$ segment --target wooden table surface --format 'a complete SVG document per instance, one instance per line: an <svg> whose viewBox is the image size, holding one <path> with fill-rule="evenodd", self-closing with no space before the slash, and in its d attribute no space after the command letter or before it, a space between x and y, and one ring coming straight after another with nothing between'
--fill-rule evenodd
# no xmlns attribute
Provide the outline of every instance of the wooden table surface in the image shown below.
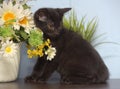
<svg viewBox="0 0 120 89"><path fill-rule="evenodd" d="M100 84L86 85L62 85L57 82L49 82L46 84L36 84L24 83L23 79L18 80L13 82L5 83L0 83L0 89L120 89L120 79L113 79L109 80L107 84Z"/></svg>

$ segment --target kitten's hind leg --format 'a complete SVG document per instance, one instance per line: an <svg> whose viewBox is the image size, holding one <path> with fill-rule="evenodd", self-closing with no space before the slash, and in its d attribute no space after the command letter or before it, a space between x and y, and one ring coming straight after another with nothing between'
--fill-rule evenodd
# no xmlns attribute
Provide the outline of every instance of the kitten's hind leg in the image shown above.
<svg viewBox="0 0 120 89"><path fill-rule="evenodd" d="M66 84L91 84L93 80L91 76L87 76L84 74L80 76L76 75L69 75L65 76L65 75L61 77L61 83Z"/></svg>

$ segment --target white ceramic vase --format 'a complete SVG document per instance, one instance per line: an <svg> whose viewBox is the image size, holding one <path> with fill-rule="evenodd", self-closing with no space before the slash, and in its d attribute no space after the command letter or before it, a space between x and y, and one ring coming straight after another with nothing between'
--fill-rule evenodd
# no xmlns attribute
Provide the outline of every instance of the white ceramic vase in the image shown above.
<svg viewBox="0 0 120 89"><path fill-rule="evenodd" d="M17 44L18 48L18 50L16 54L17 55L13 55L15 56L9 58L7 57L0 56L0 82L8 82L16 80L18 75L19 70L20 58L20 44Z"/></svg>

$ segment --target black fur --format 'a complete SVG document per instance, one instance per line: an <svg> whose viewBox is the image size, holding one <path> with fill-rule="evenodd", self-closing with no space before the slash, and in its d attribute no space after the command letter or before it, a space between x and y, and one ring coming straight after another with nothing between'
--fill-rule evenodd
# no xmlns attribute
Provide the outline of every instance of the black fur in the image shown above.
<svg viewBox="0 0 120 89"><path fill-rule="evenodd" d="M56 48L57 52L55 58L51 61L47 61L45 56L41 58L38 58L37 62L31 75L31 76L26 77L25 81L28 82L42 83L46 81L51 75L54 71L57 71L61 76L61 83L72 84L85 84L102 83L106 82L106 81L109 77L108 69L107 68L97 51L92 47L90 43L85 40L78 34L72 31L68 30L63 27L62 20L64 13L70 10L70 8L58 9L60 8L55 9L49 8L44 8L37 10L34 15L34 20L37 27L41 29L44 33L44 39L50 38L52 46Z"/></svg>

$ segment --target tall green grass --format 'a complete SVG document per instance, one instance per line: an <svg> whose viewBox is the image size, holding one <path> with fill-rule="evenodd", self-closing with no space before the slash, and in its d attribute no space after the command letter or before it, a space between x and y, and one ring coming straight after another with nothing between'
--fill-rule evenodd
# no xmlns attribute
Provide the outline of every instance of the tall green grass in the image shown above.
<svg viewBox="0 0 120 89"><path fill-rule="evenodd" d="M0 4L2 4L4 0L0 0Z"/></svg>
<svg viewBox="0 0 120 89"><path fill-rule="evenodd" d="M100 35L96 34L98 23L97 24L97 20L98 19L94 18L87 22L85 22L85 17L82 17L79 21L74 11L71 11L71 12L68 17L64 17L63 19L63 23L64 27L65 27L70 30L72 30L80 34L82 37L93 45L93 47L95 47L102 44L108 43L117 44L115 45L120 45L119 43L113 42L107 41L109 42L105 41L98 42L94 44L94 42L97 42L95 41L104 35L106 34L102 33L104 34L98 34Z"/></svg>
<svg viewBox="0 0 120 89"><path fill-rule="evenodd" d="M77 32L82 35L82 37L88 41L88 42L92 43L93 40L95 40L95 36L94 38L95 33L97 30L97 20L94 18L86 23L85 22L85 17L84 17L80 20L78 20L77 16L76 16L74 11L72 11L68 17L69 18L65 17L64 16L63 23L64 25L67 29L72 30L76 32Z"/></svg>

